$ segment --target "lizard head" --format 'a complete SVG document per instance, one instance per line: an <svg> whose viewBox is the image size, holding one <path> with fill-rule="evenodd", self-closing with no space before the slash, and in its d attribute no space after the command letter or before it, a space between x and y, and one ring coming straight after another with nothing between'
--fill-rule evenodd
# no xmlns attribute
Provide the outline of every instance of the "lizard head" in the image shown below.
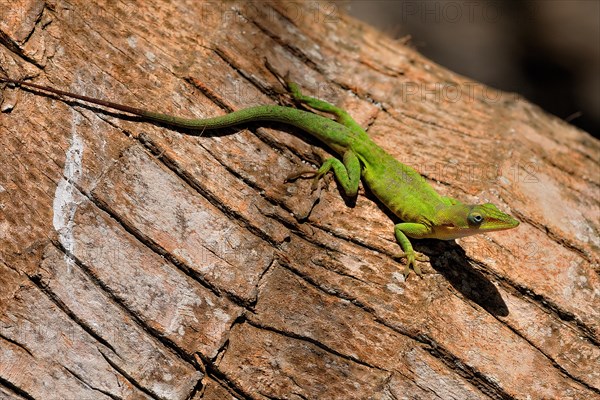
<svg viewBox="0 0 600 400"><path fill-rule="evenodd" d="M492 203L487 203L479 205L466 205L458 203L440 210L437 215L437 222L434 227L436 238L450 240L480 233L511 229L518 226L519 222L511 216L501 211Z"/></svg>

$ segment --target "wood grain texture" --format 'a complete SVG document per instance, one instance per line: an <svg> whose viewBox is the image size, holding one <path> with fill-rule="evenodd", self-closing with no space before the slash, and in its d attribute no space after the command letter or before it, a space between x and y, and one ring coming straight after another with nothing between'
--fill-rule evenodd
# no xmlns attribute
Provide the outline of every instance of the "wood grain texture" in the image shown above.
<svg viewBox="0 0 600 400"><path fill-rule="evenodd" d="M523 222L518 229L446 242L417 240L414 247L430 256L423 279L402 277L390 216L363 187L356 202L345 201L333 181L311 194L310 182L283 183L286 176L327 154L318 144L295 130L275 124L252 125L214 133L177 130L20 89L2 87L0 127L0 398L15 399L586 399L600 398L599 186L598 141L513 94L495 91L432 63L411 48L343 15L336 3L155 1L142 2L1 0L0 69L9 76L148 109L200 119L255 105L277 103L277 81L265 67L264 58L311 94L345 107L381 146L402 161L415 167L443 194L471 202L491 201Z"/></svg>

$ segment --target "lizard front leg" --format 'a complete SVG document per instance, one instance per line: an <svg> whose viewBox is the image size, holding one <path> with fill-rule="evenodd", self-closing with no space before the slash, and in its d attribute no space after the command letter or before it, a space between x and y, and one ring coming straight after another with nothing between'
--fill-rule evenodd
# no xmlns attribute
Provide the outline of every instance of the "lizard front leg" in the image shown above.
<svg viewBox="0 0 600 400"><path fill-rule="evenodd" d="M397 257L405 257L407 261L404 271L405 279L409 274L411 265L417 275L422 276L421 268L415 263L415 260L424 261L428 261L427 257L421 253L415 252L410 241L407 236L415 237L424 236L430 232L430 228L425 225L418 223L398 223L394 228L395 236L404 253Z"/></svg>

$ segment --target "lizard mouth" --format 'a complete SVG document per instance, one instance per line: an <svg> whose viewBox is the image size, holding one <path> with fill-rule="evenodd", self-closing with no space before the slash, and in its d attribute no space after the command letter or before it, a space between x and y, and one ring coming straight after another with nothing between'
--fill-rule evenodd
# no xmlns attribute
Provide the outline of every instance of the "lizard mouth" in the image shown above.
<svg viewBox="0 0 600 400"><path fill-rule="evenodd" d="M504 225L497 225L492 228L486 228L485 226L473 227L458 227L451 225L443 225L435 228L435 238L443 240L452 240L468 236L489 232L505 230L513 228L518 226L519 222L515 220L514 222L508 223Z"/></svg>
<svg viewBox="0 0 600 400"><path fill-rule="evenodd" d="M435 231L435 237L442 240L452 240L463 237L473 235L477 233L481 232L481 230L474 228L459 228L454 226L448 225L444 225L436 228Z"/></svg>

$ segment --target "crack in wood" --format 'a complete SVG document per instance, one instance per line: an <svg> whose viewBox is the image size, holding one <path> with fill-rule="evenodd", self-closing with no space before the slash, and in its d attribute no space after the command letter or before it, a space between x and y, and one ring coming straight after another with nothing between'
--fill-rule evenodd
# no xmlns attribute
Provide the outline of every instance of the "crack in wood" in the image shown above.
<svg viewBox="0 0 600 400"><path fill-rule="evenodd" d="M224 110L228 113L230 113L234 111L232 107L222 98L216 93L208 87L201 82L197 80L192 77L184 77L183 80L185 81L202 93L202 94L220 108Z"/></svg>
<svg viewBox="0 0 600 400"><path fill-rule="evenodd" d="M563 309L557 304L543 295L536 293L530 288L517 283L505 276L501 276L494 272L484 263L478 260L470 259L470 262L480 267L480 272L489 277L491 277L502 285L503 289L512 294L523 299L528 299L538 306L557 318L564 323L568 325L573 329L579 332L579 335L587 340L595 346L600 347L600 342L595 336L593 329L584 323L580 318L568 311Z"/></svg>
<svg viewBox="0 0 600 400"><path fill-rule="evenodd" d="M429 346L426 350L433 356L441 361L453 371L471 383L484 394L493 399L504 400L517 400L508 393L495 381L484 374L474 367L466 364L461 360L425 334L418 334L418 341Z"/></svg>
<svg viewBox="0 0 600 400"><path fill-rule="evenodd" d="M83 385L86 387L90 388L91 390L96 391L105 395L109 397L114 400L122 400L121 397L115 395L111 393L101 389L95 387L87 382L78 374L72 370L68 367L63 365L60 366L64 369Z"/></svg>
<svg viewBox="0 0 600 400"><path fill-rule="evenodd" d="M118 355L113 346L91 327L89 326L72 311L49 287L44 284L38 275L32 275L34 276L27 275L30 281L60 310L71 320L78 326L98 342ZM54 245L62 252L66 255L63 247L53 242Z"/></svg>
<svg viewBox="0 0 600 400"><path fill-rule="evenodd" d="M373 316L375 322L401 335L409 338L422 345L422 348L451 368L450 369L469 381L479 383L473 385L485 394L493 398L505 400L513 398L506 393L494 382L474 368L465 364L457 357L445 349L432 339L422 333L412 333L407 330L401 329L380 318L374 309L361 303L357 300L348 295L344 295L335 290L330 291L324 288L308 276L295 269L289 265L282 263L281 265L300 278L319 290L325 293L350 302Z"/></svg>
<svg viewBox="0 0 600 400"><path fill-rule="evenodd" d="M249 18L247 19L268 37L272 39L272 40L309 67L323 75L325 74L322 68L319 67L318 63L314 62L309 56L298 47L286 42L274 33L270 31L255 19ZM285 15L281 13L276 9L269 5L268 6L269 8L278 14L292 26L296 27L295 23ZM244 17L239 10L236 10L240 16Z"/></svg>
<svg viewBox="0 0 600 400"><path fill-rule="evenodd" d="M310 337L301 335L293 332L280 329L271 326L265 325L248 318L247 322L249 325L262 330L273 332L286 337L310 343L323 350L328 353L363 366L380 371L391 372L383 368L378 367L356 357L342 353Z"/></svg>
<svg viewBox="0 0 600 400"><path fill-rule="evenodd" d="M6 336L0 331L0 339L2 339L24 350L30 356L34 359L35 357L32 353L27 347L16 340L8 337Z"/></svg>
<svg viewBox="0 0 600 400"><path fill-rule="evenodd" d="M434 121L430 120L423 119L413 115L408 114L404 112L399 112L399 116L400 115L407 118L424 124L428 126L432 126L440 129L441 130L450 132L458 134L464 137L467 137L474 140L477 139L484 140L477 136L472 135L464 131L455 128L451 128L443 125ZM404 124L405 123L394 114L390 113L388 109L382 104L382 108L384 112L388 115L394 120L400 123Z"/></svg>
<svg viewBox="0 0 600 400"><path fill-rule="evenodd" d="M551 356L542 350L539 346L535 345L532 341L527 338L515 328L499 319L498 320L509 329L516 335L528 343L532 347L537 350L540 354L550 362L553 367L557 369L562 373L574 381L580 384L590 390L600 395L600 389L594 387L589 384L583 380L575 376L570 373L563 367Z"/></svg>
<svg viewBox="0 0 600 400"><path fill-rule="evenodd" d="M95 196L93 192L89 194L82 192L93 204L106 213L121 227L153 252L161 256L174 265L186 275L203 286L216 296L220 298L223 294L234 303L243 306L248 302L241 298L232 291L223 288L219 288L205 280L200 274L195 271L185 263L169 252L149 237L136 228L120 218L120 216L110 208L110 205L99 198Z"/></svg>
<svg viewBox="0 0 600 400"><path fill-rule="evenodd" d="M228 65L242 77L246 79L250 83L260 92L267 96L272 98L275 92L271 87L264 85L250 74L246 73L234 60L227 56L227 53L220 48L218 46L211 50L224 62Z"/></svg>
<svg viewBox="0 0 600 400"><path fill-rule="evenodd" d="M192 189L203 197L210 203L224 213L228 218L266 242L275 247L279 244L271 237L256 226L242 214L229 207L227 207L223 201L215 196L192 175L180 167L177 162L163 153L149 138L145 138L140 137L140 143L152 153L156 156L161 155L160 162L164 165ZM229 172L253 189L258 192L262 190L234 171L217 157L213 158Z"/></svg>
<svg viewBox="0 0 600 400"><path fill-rule="evenodd" d="M517 209L513 209L512 211L516 218L523 222L527 223L550 238L555 243L571 251L579 256L588 263L593 264L594 262L589 254L585 252L581 249L571 242L562 237L551 228L544 224L535 221L527 216L523 214Z"/></svg>
<svg viewBox="0 0 600 400"><path fill-rule="evenodd" d="M214 380L229 391L233 391L236 395L240 396L244 400L260 400L251 394L247 393L222 371L218 368L216 364L204 355L199 353L197 353L201 359L204 364L207 374L210 378Z"/></svg>
<svg viewBox="0 0 600 400"><path fill-rule="evenodd" d="M560 173L562 173L575 178L586 182L594 187L590 190L588 189L584 191L572 184L573 182L569 180L561 184L571 191L579 197L587 196L591 193L600 189L600 182L594 181L589 177L584 174L575 174L579 171L569 171L565 170L565 166L561 166L548 156L540 156L540 159L547 163L550 166ZM596 168L600 168L600 166L596 160L588 160L593 162L593 163ZM590 223L590 226L593 226L593 223ZM558 144L563 146L565 144Z"/></svg>
<svg viewBox="0 0 600 400"><path fill-rule="evenodd" d="M345 272L339 268L334 267L336 266L329 265L321 259L311 259L311 263L315 265L323 268L340 276L351 279L352 281L356 281L361 283L367 286L371 286L373 284L358 277Z"/></svg>
<svg viewBox="0 0 600 400"><path fill-rule="evenodd" d="M37 399L23 389L17 386L0 375L0 385L2 385L7 388L11 391L24 398L27 400L35 400Z"/></svg>
<svg viewBox="0 0 600 400"><path fill-rule="evenodd" d="M59 243L54 243L56 247L66 255L81 269L92 282L106 293L108 298L112 300L116 306L132 319L143 331L156 340L163 346L174 354L183 361L193 366L195 365L192 357L170 339L164 337L163 333L150 326L137 314L128 308L124 301L115 294L107 285L94 275L88 266L67 250Z"/></svg>
<svg viewBox="0 0 600 400"><path fill-rule="evenodd" d="M0 30L0 44L4 45L5 48L9 51L25 61L34 65L40 70L44 70L44 65L41 64L34 59L28 56L22 51L21 47L10 38L7 34Z"/></svg>
<svg viewBox="0 0 600 400"><path fill-rule="evenodd" d="M157 400L161 400L161 397L149 389L145 387L132 376L125 371L125 370L121 368L114 362L100 349L98 350L107 363L125 379L133 386L153 399Z"/></svg>
<svg viewBox="0 0 600 400"><path fill-rule="evenodd" d="M317 282L308 275L303 273L295 268L289 263L283 261L278 264L312 286L325 294L330 295L349 302L370 314L376 317L376 313L374 309L366 305L361 302L356 298L348 294L341 292L336 289L331 288L327 288L323 286Z"/></svg>

